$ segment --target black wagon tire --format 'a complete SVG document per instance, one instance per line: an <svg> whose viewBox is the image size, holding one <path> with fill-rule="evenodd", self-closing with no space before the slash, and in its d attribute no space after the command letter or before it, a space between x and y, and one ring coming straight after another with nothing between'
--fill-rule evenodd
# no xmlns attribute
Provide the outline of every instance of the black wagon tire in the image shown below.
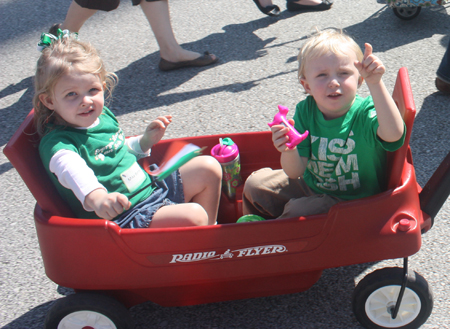
<svg viewBox="0 0 450 329"><path fill-rule="evenodd" d="M45 320L44 329L72 329L79 328L126 329L130 329L134 328L134 323L130 313L123 304L111 297L96 293L77 293L60 299L54 303L48 312Z"/></svg>
<svg viewBox="0 0 450 329"><path fill-rule="evenodd" d="M411 20L415 18L420 14L422 7L418 6L414 7L394 7L393 10L394 14L399 18L405 20Z"/></svg>
<svg viewBox="0 0 450 329"><path fill-rule="evenodd" d="M406 288L403 297L397 317L393 320L391 314L395 306L402 282L403 276L403 269L394 267L379 269L369 274L360 281L353 293L352 304L354 314L363 327L370 329L391 328L413 329L418 328L426 321L432 312L433 304L433 297L431 289L425 279L419 274L413 271L409 271Z"/></svg>

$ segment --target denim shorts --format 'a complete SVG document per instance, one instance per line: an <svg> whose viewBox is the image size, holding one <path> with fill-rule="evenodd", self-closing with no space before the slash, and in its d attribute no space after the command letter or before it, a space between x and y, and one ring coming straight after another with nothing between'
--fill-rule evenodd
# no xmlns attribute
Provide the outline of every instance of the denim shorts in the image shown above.
<svg viewBox="0 0 450 329"><path fill-rule="evenodd" d="M121 228L145 228L149 227L151 221L157 210L164 206L177 204L186 202L185 201L181 176L178 170L175 170L172 174L161 181L155 181L156 188L149 197L124 213L112 221L116 222Z"/></svg>

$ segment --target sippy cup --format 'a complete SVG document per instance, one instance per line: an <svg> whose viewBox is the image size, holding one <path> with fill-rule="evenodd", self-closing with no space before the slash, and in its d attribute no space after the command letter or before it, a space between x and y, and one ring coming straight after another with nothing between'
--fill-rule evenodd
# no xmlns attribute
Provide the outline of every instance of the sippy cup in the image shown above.
<svg viewBox="0 0 450 329"><path fill-rule="evenodd" d="M240 173L240 163L239 150L236 144L229 138L219 139L219 144L215 145L211 150L211 155L218 160L222 167L223 173L222 187L226 194L230 199L234 199L236 194L236 188L242 183L242 179Z"/></svg>

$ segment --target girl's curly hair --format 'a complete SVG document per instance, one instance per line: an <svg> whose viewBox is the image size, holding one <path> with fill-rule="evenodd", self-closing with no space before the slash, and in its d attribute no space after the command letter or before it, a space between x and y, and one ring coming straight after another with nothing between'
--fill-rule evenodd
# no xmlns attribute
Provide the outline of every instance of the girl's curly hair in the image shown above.
<svg viewBox="0 0 450 329"><path fill-rule="evenodd" d="M35 112L34 117L37 133L41 136L45 135L48 123L54 123L56 118L62 120L58 115L44 105L40 99L40 95L45 94L53 97L54 88L57 82L61 77L75 69L84 73L98 75L101 81L105 83L108 97L110 97L113 90L118 81L117 76L113 73L106 70L104 64L97 51L90 43L79 41L74 35L69 36L53 41L50 46L44 49L37 63L37 67L35 77L35 94L33 99L33 103Z"/></svg>

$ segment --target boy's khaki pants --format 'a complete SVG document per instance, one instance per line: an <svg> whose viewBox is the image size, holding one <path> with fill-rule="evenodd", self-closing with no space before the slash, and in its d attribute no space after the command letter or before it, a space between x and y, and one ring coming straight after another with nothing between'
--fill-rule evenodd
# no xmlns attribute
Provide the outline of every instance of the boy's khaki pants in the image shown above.
<svg viewBox="0 0 450 329"><path fill-rule="evenodd" d="M308 187L302 178L296 179L290 179L281 169L277 170L273 170L270 168L264 168L252 173L245 182L243 194L243 214L255 214L263 217L267 219L297 217L323 213L327 213L332 206L342 200L336 197L325 194L317 194Z"/></svg>

